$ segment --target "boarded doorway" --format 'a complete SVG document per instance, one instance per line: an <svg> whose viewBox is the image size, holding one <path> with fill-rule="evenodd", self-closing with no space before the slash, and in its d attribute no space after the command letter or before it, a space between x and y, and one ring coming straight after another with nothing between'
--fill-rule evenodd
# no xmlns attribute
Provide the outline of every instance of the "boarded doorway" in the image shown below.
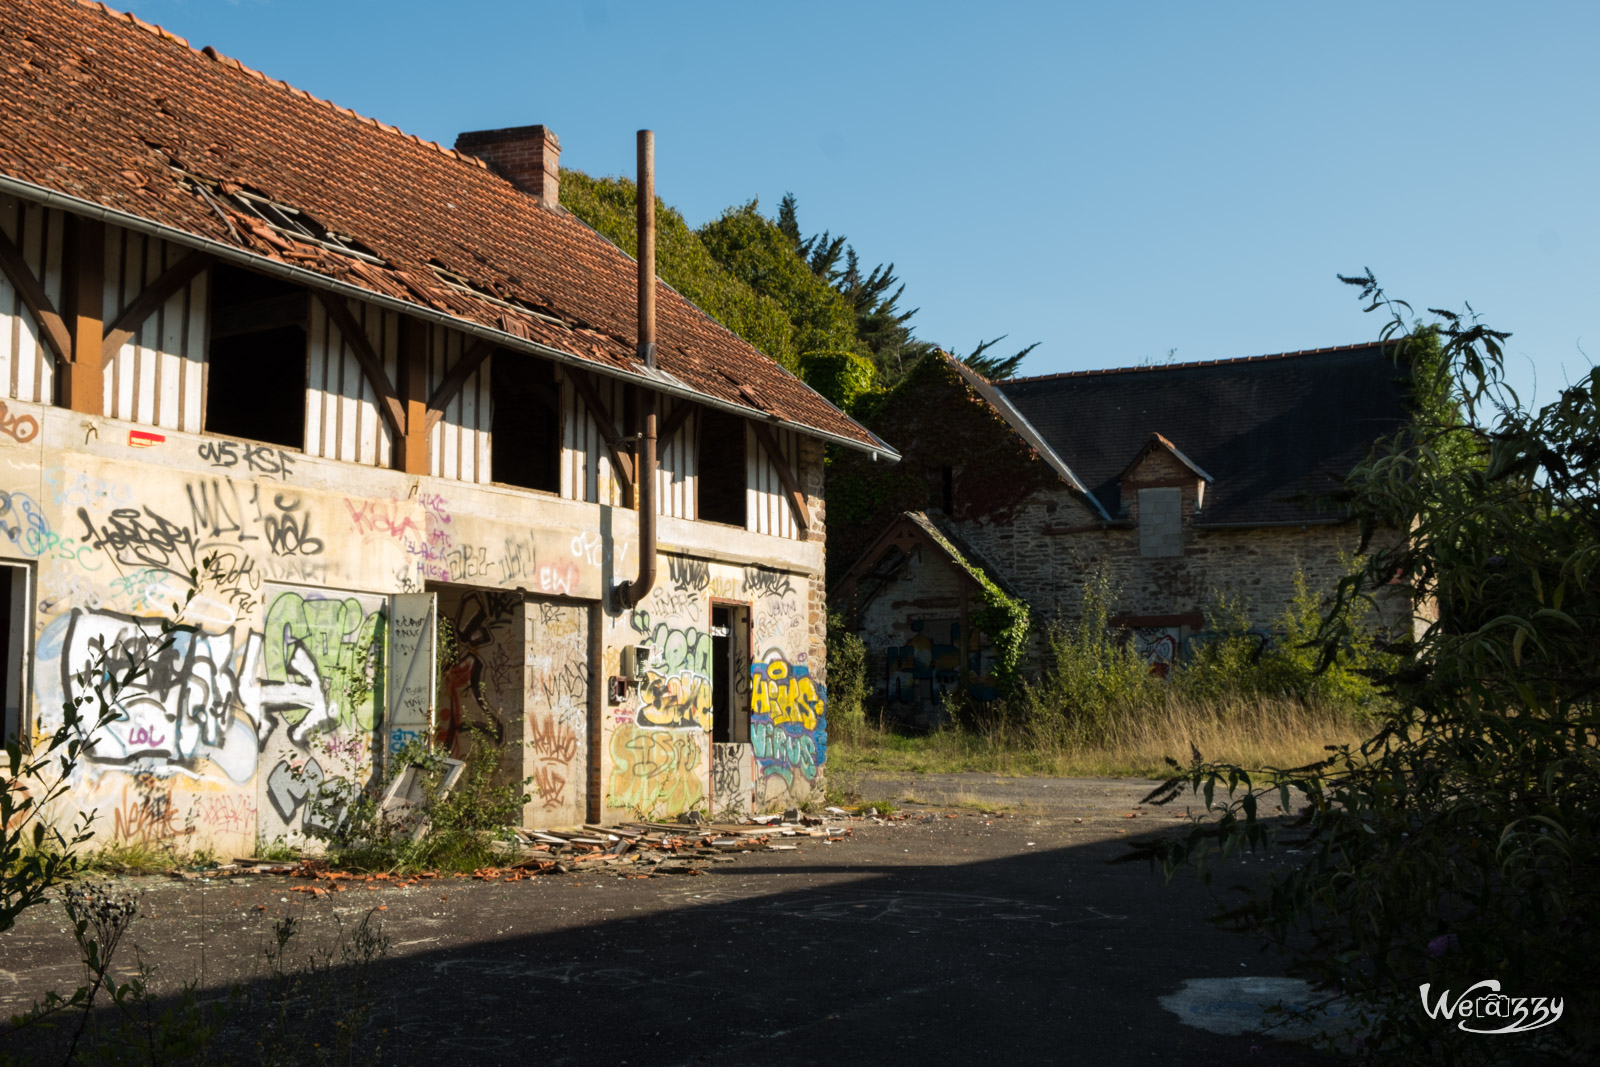
<svg viewBox="0 0 1600 1067"><path fill-rule="evenodd" d="M519 593L439 585L439 684L436 737L456 758L483 759L497 752L496 784L515 784L531 798L523 808L522 825L528 828L575 826L584 822L587 812L588 782L589 606L580 602L522 597Z"/></svg>
<svg viewBox="0 0 1600 1067"><path fill-rule="evenodd" d="M531 799L524 812L524 826L559 826L581 824L587 815L587 739L589 672L589 606L576 602L535 599L526 603L527 679L524 723L527 729L524 764Z"/></svg>

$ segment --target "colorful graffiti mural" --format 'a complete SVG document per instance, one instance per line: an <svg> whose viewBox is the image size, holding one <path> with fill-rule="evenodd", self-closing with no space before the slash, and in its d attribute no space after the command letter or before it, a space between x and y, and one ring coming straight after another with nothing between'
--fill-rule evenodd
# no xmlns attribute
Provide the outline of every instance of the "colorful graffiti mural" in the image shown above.
<svg viewBox="0 0 1600 1067"><path fill-rule="evenodd" d="M526 730L522 775L531 779L532 804L524 810L526 824L553 825L582 822L587 816L587 796L584 786L588 731L588 701L589 607L557 601L530 601L525 605L526 617L524 652L526 663L523 707Z"/></svg>
<svg viewBox="0 0 1600 1067"><path fill-rule="evenodd" d="M768 659L752 664L750 719L751 740L757 765L763 776L780 778L792 787L797 772L806 782L813 782L826 757L825 687L814 683L807 666L793 664L777 655L769 655Z"/></svg>
<svg viewBox="0 0 1600 1067"><path fill-rule="evenodd" d="M645 678L639 684L638 725L650 727L711 729L713 692L711 678L712 639L710 634L694 626L675 627L665 622L652 623L649 611L637 610L630 616L633 629L646 637L652 651Z"/></svg>
<svg viewBox="0 0 1600 1067"><path fill-rule="evenodd" d="M259 834L264 840L319 828L335 793L343 795L366 784L378 771L375 760L386 692L387 599L381 596L318 591L300 587L264 585L266 609L257 686L262 753L257 786L261 800L257 807Z"/></svg>
<svg viewBox="0 0 1600 1067"><path fill-rule="evenodd" d="M904 644L885 648L886 672L885 696L890 702L937 707L942 696L960 686L964 644L968 685L972 696L980 700L991 700L997 695L992 676L995 660L993 649L984 635L975 630L969 631L964 641L959 619L913 619L909 622L914 636Z"/></svg>
<svg viewBox="0 0 1600 1067"><path fill-rule="evenodd" d="M1173 626L1139 627L1132 631L1133 648L1141 660L1148 665L1151 674L1163 678L1167 677L1178 658L1181 639L1181 628Z"/></svg>
<svg viewBox="0 0 1600 1067"><path fill-rule="evenodd" d="M258 644L250 635L242 639L231 629L220 634L178 633L164 649L160 620L105 612L74 609L54 620L40 635L36 649L39 662L56 664L55 672L42 670L35 677L42 730L60 726L62 700L82 701L90 709L110 678L124 679L137 663L145 669L118 689L111 705L116 717L93 736L85 754L85 769L97 772L112 768L162 777L218 778L238 783L249 782L257 769L257 726L246 709L254 702L253 661Z"/></svg>

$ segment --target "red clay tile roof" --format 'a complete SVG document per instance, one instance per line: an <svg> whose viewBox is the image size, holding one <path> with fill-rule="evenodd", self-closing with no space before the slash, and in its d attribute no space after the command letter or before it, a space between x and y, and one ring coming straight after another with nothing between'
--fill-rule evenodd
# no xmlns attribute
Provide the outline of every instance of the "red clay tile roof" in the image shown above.
<svg viewBox="0 0 1600 1067"><path fill-rule="evenodd" d="M577 357L609 373L636 376L635 269L632 259L569 213L545 209L475 160L316 98L125 14L79 0L6 0L0 29L0 174L299 268ZM893 457L894 452L786 371L662 283L657 305L658 366L695 394ZM228 219L175 175L173 164L202 177L243 186L313 216L330 230L353 237L384 260L385 266L289 239L230 210ZM541 310L544 318L449 288L428 266L433 261L506 298Z"/></svg>

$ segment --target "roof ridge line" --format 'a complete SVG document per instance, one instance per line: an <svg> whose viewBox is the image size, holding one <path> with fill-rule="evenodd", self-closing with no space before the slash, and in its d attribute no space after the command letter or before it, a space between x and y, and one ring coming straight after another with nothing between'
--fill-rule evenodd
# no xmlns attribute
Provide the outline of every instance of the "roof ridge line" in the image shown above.
<svg viewBox="0 0 1600 1067"><path fill-rule="evenodd" d="M484 160L420 137L336 103L319 97L248 66L236 59L222 54L213 45L197 48L186 39L156 24L144 21L132 13L114 10L101 0L74 0L80 6L98 10L114 20L122 21L187 49L197 55L282 89L293 95L343 114L364 124L387 132L479 168L489 170L488 165Z"/></svg>
<svg viewBox="0 0 1600 1067"><path fill-rule="evenodd" d="M1150 365L1079 370L1010 378L994 383L998 387L1019 383L1041 382L1056 379L1130 373L1141 373L1266 361L1333 353L1382 346L1387 342L1379 340L1368 342L1268 354Z"/></svg>

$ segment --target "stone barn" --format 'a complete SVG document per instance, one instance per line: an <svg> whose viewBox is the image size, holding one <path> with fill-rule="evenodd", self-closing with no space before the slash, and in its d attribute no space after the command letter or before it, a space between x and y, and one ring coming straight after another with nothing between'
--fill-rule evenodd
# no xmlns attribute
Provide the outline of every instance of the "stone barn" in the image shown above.
<svg viewBox="0 0 1600 1067"><path fill-rule="evenodd" d="M1245 358L1059 374L991 383L950 357L927 357L867 423L905 455L889 469L845 457L834 465L831 600L864 636L877 691L915 717L933 715L940 692L963 683L983 688L989 661L987 636L967 624L974 598L986 581L1008 590L1043 618L1072 619L1082 602L1085 577L1103 572L1116 592L1112 616L1159 674L1206 630L1206 611L1219 593L1246 607L1252 626L1266 634L1294 598L1299 578L1315 591L1329 590L1345 572L1360 540L1353 520L1327 500L1376 441L1409 419L1410 374L1383 345L1366 344Z"/></svg>

